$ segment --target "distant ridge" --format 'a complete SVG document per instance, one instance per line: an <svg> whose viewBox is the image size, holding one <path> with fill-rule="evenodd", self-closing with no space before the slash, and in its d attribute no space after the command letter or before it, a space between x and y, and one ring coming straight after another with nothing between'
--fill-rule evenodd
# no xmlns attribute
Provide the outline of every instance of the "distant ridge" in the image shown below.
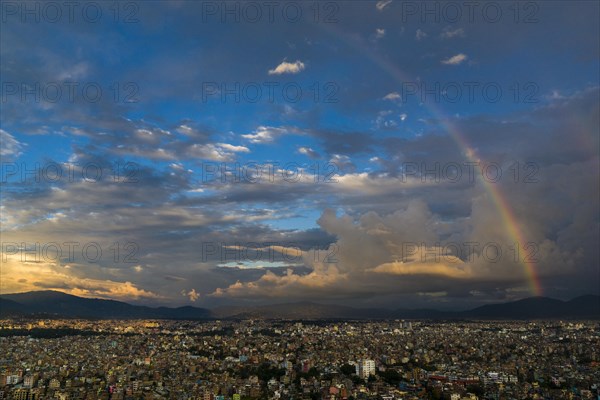
<svg viewBox="0 0 600 400"><path fill-rule="evenodd" d="M586 317L596 315L600 312L600 296L585 296L573 299L567 302L545 297L536 297L528 298L508 303L485 305L469 311L465 312L466 316L475 318L479 317L505 319L509 318L518 319L523 319L528 318L532 319L555 318ZM594 309L594 299L596 303L596 307Z"/></svg>
<svg viewBox="0 0 600 400"><path fill-rule="evenodd" d="M187 306L177 308L136 306L123 302L112 300L84 298L56 291L47 290L4 295L0 296L0 316L21 316L41 314L58 317L80 318L119 319L155 318L166 319L204 319L210 317L210 311L205 309Z"/></svg>
<svg viewBox="0 0 600 400"><path fill-rule="evenodd" d="M600 319L600 296L590 295L581 296L568 301L563 301L545 297L533 297L511 302L486 305L465 311L442 311L431 309L400 309L392 310L380 308L363 309L337 305L328 305L306 302L244 307L238 306L216 308L212 310L190 306L174 308L137 306L114 300L84 298L55 291L50 290L0 295L0 317L16 317L43 316L49 318L146 319L187 319L191 320L206 319L294 319L298 320L343 319L491 319Z"/></svg>
<svg viewBox="0 0 600 400"><path fill-rule="evenodd" d="M309 302L297 302L291 303L246 307L223 307L212 310L214 316L222 318L249 319L331 319L335 318L344 319L374 319L389 318L390 310L382 309L363 309L337 305L327 305Z"/></svg>

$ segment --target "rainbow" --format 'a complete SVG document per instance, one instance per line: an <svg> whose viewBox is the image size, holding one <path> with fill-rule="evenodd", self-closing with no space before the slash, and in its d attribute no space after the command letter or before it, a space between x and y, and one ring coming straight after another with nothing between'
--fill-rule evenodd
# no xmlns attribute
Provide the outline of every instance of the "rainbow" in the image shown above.
<svg viewBox="0 0 600 400"><path fill-rule="evenodd" d="M520 226L519 221L506 197L500 190L500 186L485 179L481 179L484 188L497 211L503 223L507 238L522 250L528 242ZM374 51L359 36L346 34L333 24L318 24L320 28L359 51L380 68L389 74L398 83L414 81L395 65ZM442 122L442 126L463 152L470 162L479 162L482 160L477 157L476 151L468 142L463 134L451 122L437 106L429 105L428 110ZM535 296L543 296L543 289L537 271L537 264L532 261L526 261L524 257L518 256L524 272L530 292Z"/></svg>
<svg viewBox="0 0 600 400"><path fill-rule="evenodd" d="M502 220L509 240L514 242L515 246L519 246L519 250L523 250L523 246L526 246L528 242L522 230L518 219L508 201L500 189L500 185L494 183L484 178L480 180L492 201ZM518 251L520 263L522 264L528 284L531 293L536 296L543 296L542 286L537 271L537 263L533 260L528 260L524 257L520 256L521 251ZM468 143L460 131L454 127L451 123L447 122L444 126L446 130L461 148L470 162L481 162L480 158L476 156L476 151Z"/></svg>

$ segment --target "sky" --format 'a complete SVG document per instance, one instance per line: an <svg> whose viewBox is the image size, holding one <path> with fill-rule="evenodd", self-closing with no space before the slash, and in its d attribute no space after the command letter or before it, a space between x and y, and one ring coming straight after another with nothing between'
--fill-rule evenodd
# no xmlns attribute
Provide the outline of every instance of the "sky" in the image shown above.
<svg viewBox="0 0 600 400"><path fill-rule="evenodd" d="M270 2L168 1L2 2L0 37L1 107L0 294L51 289L86 297L108 298L137 304L210 307L306 301L362 307L459 309L534 296L566 299L600 292L599 215L600 4L592 1L453 2L374 1Z"/></svg>

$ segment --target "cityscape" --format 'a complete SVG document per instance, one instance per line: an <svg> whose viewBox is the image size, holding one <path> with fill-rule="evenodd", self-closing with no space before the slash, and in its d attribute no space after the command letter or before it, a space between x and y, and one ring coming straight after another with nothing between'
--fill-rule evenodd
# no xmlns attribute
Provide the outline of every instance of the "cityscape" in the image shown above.
<svg viewBox="0 0 600 400"><path fill-rule="evenodd" d="M216 321L122 320L40 320L21 321L1 320L0 399L198 399L206 400L233 399L515 399L596 399L600 393L600 321L478 321L436 322L397 320L383 321L304 321L266 320Z"/></svg>

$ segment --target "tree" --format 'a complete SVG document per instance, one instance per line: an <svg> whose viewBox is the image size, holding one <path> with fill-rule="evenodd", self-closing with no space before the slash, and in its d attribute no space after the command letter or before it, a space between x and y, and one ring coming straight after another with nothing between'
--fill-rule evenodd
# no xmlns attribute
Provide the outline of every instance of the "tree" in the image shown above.
<svg viewBox="0 0 600 400"><path fill-rule="evenodd" d="M467 386L467 391L474 394L479 397L481 397L485 394L485 390L484 389L481 385L477 384L472 384Z"/></svg>
<svg viewBox="0 0 600 400"><path fill-rule="evenodd" d="M349 364L345 364L341 366L340 370L344 375L349 376L355 373L356 370L354 366Z"/></svg>
<svg viewBox="0 0 600 400"><path fill-rule="evenodd" d="M387 369L384 371L378 371L378 373L384 381L385 382L389 384L396 385L401 382L402 378L400 374L400 373L395 370L391 369Z"/></svg>

